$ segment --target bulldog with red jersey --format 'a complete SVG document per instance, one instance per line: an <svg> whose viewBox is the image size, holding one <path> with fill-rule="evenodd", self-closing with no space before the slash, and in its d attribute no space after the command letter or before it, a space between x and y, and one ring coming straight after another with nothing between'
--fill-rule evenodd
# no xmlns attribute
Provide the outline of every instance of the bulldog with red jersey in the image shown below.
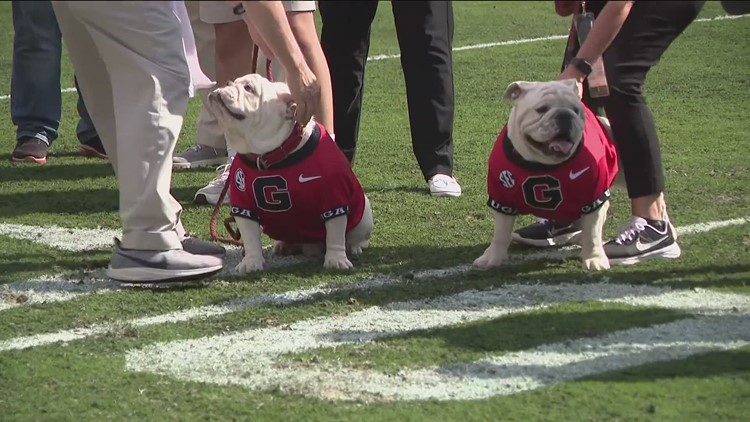
<svg viewBox="0 0 750 422"><path fill-rule="evenodd" d="M286 83L272 82L256 74L241 77L209 94L207 105L216 116L230 146L237 152L229 175L231 213L235 218L244 245L245 256L236 269L240 273L262 270L264 265L260 236L261 231L274 240L274 252L278 254L301 253L315 256L325 244L324 267L335 269L351 269L353 266L346 254L358 254L368 246L373 224L372 212L369 201L346 159L324 127L311 120L304 128L294 122L295 106Z"/></svg>
<svg viewBox="0 0 750 422"><path fill-rule="evenodd" d="M609 206L610 189L618 172L618 162L616 150L607 127L581 102L575 80L549 82L513 82L508 87L503 97L513 104L508 123L502 130L490 155L488 169L488 205L492 208L495 226L493 239L483 255L474 261L474 267L485 268L502 265L508 258L507 250L511 242L515 217L520 214L532 214L538 217L557 220L572 221L582 217L581 256L585 268L589 270L609 269L609 262L603 248L602 232Z"/></svg>

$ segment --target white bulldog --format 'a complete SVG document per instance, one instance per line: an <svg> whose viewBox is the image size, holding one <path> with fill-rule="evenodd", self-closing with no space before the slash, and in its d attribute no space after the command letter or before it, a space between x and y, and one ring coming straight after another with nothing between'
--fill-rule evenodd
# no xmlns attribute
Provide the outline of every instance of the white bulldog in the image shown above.
<svg viewBox="0 0 750 422"><path fill-rule="evenodd" d="M581 255L586 270L606 270L611 266L603 248L602 233L609 204L609 190L618 172L617 154L605 121L601 121L581 103L575 80L547 82L513 82L507 88L503 97L513 105L508 122L498 138L489 159L488 182L489 204L493 209L494 235L490 245L481 256L474 261L474 267L483 269L501 265L507 261L515 219L517 214L532 214L543 218L572 221L582 217Z"/></svg>
<svg viewBox="0 0 750 422"><path fill-rule="evenodd" d="M360 254L368 245L373 226L373 219L370 204L348 162L323 127L311 120L304 128L294 123L296 107L287 85L281 82L272 82L257 74L249 74L209 93L207 106L215 114L230 147L237 152L228 183L232 183L230 194L232 209L244 246L244 258L236 269L240 273L263 270L264 264L261 242L261 229L274 240L274 254L303 253L308 256L318 255L325 244L324 268L349 269L354 268L346 254ZM332 207L319 209L333 194Z"/></svg>

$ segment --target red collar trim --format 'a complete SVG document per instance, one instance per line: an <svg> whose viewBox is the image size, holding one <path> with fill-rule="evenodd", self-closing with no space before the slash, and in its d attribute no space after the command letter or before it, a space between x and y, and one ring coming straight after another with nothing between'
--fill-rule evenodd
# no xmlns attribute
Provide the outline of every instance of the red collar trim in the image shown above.
<svg viewBox="0 0 750 422"><path fill-rule="evenodd" d="M282 161L290 155L299 145L302 139L304 127L298 123L296 123L292 132L289 136L280 146L275 149L260 155L252 153L243 155L245 158L251 162L256 163L256 167L260 170L266 170L271 166L276 164Z"/></svg>

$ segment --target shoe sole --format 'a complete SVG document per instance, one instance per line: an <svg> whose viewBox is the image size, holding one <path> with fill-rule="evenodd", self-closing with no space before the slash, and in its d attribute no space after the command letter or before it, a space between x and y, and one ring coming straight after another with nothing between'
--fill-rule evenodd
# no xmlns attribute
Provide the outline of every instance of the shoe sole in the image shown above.
<svg viewBox="0 0 750 422"><path fill-rule="evenodd" d="M134 284L167 283L189 281L211 276L221 271L224 267L224 265L211 267L186 270L169 270L141 267L136 267L115 269L110 266L106 272L107 276L116 281Z"/></svg>
<svg viewBox="0 0 750 422"><path fill-rule="evenodd" d="M33 162L39 164L45 164L47 163L47 159L46 157L42 158L39 158L31 156L27 156L22 158L12 157L12 161L20 163L21 162Z"/></svg>
<svg viewBox="0 0 750 422"><path fill-rule="evenodd" d="M611 265L633 265L648 260L661 258L670 259L675 259L681 257L681 250L678 244L675 242L664 248L652 251L637 256L618 258L610 258L609 261Z"/></svg>
<svg viewBox="0 0 750 422"><path fill-rule="evenodd" d="M564 246L571 243L575 243L574 240L583 232L581 231L575 232L544 239L530 239L524 238L514 232L512 235L512 241L525 245L541 248L545 248L559 246Z"/></svg>
<svg viewBox="0 0 750 422"><path fill-rule="evenodd" d="M173 162L173 169L189 169L205 167L212 167L220 165L225 164L227 160L226 157L219 158L210 160L204 160L192 162Z"/></svg>
<svg viewBox="0 0 750 422"><path fill-rule="evenodd" d="M103 159L108 159L108 156L97 151L96 149L86 145L80 145L79 148L79 152L82 156L89 157L93 157Z"/></svg>
<svg viewBox="0 0 750 422"><path fill-rule="evenodd" d="M430 192L431 196L436 197L460 197L462 193L460 192Z"/></svg>

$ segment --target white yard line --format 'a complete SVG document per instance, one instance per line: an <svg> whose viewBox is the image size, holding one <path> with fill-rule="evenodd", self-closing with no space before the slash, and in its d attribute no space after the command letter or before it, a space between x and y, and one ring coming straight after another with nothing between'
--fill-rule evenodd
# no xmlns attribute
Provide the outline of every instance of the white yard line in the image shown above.
<svg viewBox="0 0 750 422"><path fill-rule="evenodd" d="M579 285L514 285L488 291L468 291L450 296L373 307L346 315L305 320L281 327L255 329L237 333L156 344L126 353L126 367L130 370L170 375L185 380L240 385L255 389L275 390L337 400L456 400L479 399L533 389L568 380L652 362L678 359L708 351L733 349L750 344L750 297L709 291L672 291L665 288L598 283ZM573 301L602 301L691 312L702 316L651 327L625 330L590 339L579 339L542 346L532 350L493 356L475 362L412 370L404 369L395 375L325 363L312 365L282 359L282 355L348 344L362 345L375 340L417 331L492 319Z"/></svg>
<svg viewBox="0 0 750 422"><path fill-rule="evenodd" d="M385 286L403 284L410 280L403 277L383 274L364 281L346 283L326 284L311 288L272 294L263 294L251 297L232 300L224 304L199 307L160 315L123 321L117 324L103 324L81 329L63 330L56 332L17 338L0 342L0 351L20 349L76 340L103 334L112 330L123 324L137 327L161 324L184 322L192 319L218 316L253 307L271 305L284 305L312 300L319 295L331 295L351 291L368 290ZM81 278L60 279L52 277L45 282L43 277L44 287L35 287L34 281L8 284L0 287L0 312L22 304L12 300L23 295L31 303L67 300L80 295L96 292L103 293L117 291L119 286L102 278L103 274L100 269ZM577 247L566 247L556 250L511 255L511 265L533 260L548 259L560 259L577 254ZM413 274L413 280L441 279L465 274L472 270L471 265L462 265L448 268L421 270ZM690 234L703 233L723 227L748 223L750 219L744 218L691 225L677 228L678 232ZM267 262L271 268L288 266L298 262L304 258L292 257L276 257L268 256ZM239 259L240 249L234 248L229 250L225 274L230 274ZM35 297L37 291L43 292L39 298ZM4 298L10 298L10 302L3 302Z"/></svg>
<svg viewBox="0 0 750 422"><path fill-rule="evenodd" d="M454 52L490 48L539 42L566 39L568 35L552 35L543 37L520 39L470 45L452 48ZM701 18L694 21L698 23L719 21L736 19L750 17L750 13L743 15L725 15L708 18ZM380 61L400 58L400 54L380 54L368 57L367 61ZM61 89L62 93L76 92L75 87ZM12 97L9 95L0 95L0 100L7 100Z"/></svg>
<svg viewBox="0 0 750 422"><path fill-rule="evenodd" d="M97 228L96 229L66 228L53 225L46 226L0 223L0 236L7 236L16 239L30 241L64 251L78 252L83 251L108 249L112 247L114 237L121 237L121 230L117 230Z"/></svg>

